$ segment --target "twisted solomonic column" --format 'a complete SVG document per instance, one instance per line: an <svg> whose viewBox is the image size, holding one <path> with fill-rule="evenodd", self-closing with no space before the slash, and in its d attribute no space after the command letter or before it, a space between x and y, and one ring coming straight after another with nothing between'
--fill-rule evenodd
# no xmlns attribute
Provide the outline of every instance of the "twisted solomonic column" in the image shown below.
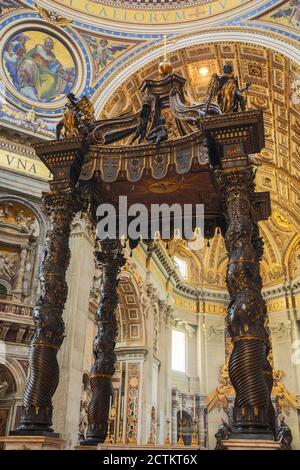
<svg viewBox="0 0 300 470"><path fill-rule="evenodd" d="M49 216L49 226L46 237L40 271L40 295L35 308L33 317L35 325L35 331L32 341L29 354L29 376L24 393L22 414L19 427L14 434L42 434L46 432L52 432L52 398L57 387L59 378L59 369L57 359L57 352L63 342L64 334L64 323L62 317L63 311L67 296L66 272L70 258L69 242L70 226L75 210L75 199L72 191L47 193L43 195L43 201Z"/></svg>
<svg viewBox="0 0 300 470"><path fill-rule="evenodd" d="M253 218L254 184L254 173L251 166L237 171L219 171L227 214L227 230L225 236L225 242L229 258L227 272L227 285L231 300L228 309L227 324L233 343L233 349L229 362L229 376L236 393L233 417L233 434L250 435L257 435L261 437L270 438L274 430L274 410L271 402L272 380L272 369L267 358L270 349L269 332L266 326L267 315L266 306L261 293L262 285L259 265L263 252L263 242L259 235L259 229Z"/></svg>
<svg viewBox="0 0 300 470"><path fill-rule="evenodd" d="M92 393L92 397L88 409L88 427L85 445L96 445L100 442L104 442L107 434L109 409L110 398L112 395L112 377L115 371L116 356L114 351L116 342L117 332L117 323L115 312L118 301L117 289L118 285L118 276L120 269L125 263L125 259L122 253L122 246L119 240L107 240L100 241L101 251L96 251L96 257L102 271L102 281L100 291L100 297L99 306L96 314L97 328L97 334L94 341L93 350L95 361L90 374L90 382Z"/></svg>

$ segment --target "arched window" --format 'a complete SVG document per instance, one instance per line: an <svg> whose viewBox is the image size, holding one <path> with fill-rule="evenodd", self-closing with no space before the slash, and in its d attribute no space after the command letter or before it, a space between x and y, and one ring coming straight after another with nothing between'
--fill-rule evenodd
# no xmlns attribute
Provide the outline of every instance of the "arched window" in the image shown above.
<svg viewBox="0 0 300 470"><path fill-rule="evenodd" d="M186 368L186 349L185 332L176 329L172 329L172 370L181 372L185 372Z"/></svg>
<svg viewBox="0 0 300 470"><path fill-rule="evenodd" d="M174 256L174 261L179 270L181 274L184 279L187 279L188 275L188 269L187 262L181 258Z"/></svg>

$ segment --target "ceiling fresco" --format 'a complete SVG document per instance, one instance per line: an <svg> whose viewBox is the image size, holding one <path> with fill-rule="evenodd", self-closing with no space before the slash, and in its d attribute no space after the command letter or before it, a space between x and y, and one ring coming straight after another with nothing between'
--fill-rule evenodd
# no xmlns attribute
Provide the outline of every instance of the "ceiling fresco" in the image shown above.
<svg viewBox="0 0 300 470"><path fill-rule="evenodd" d="M278 5L273 8L265 14L258 17L259 20L265 21L276 25L280 24L292 29L300 31L300 0L285 0Z"/></svg>
<svg viewBox="0 0 300 470"><path fill-rule="evenodd" d="M210 31L214 24L218 31L248 31L251 35L256 27L269 36L280 37L286 42L299 45L300 34L298 1L254 0L229 0L161 1L63 0L0 0L0 120L16 128L20 127L41 137L50 138L55 135L55 126L61 115L66 95L70 90L79 97L85 94L95 102L102 96L107 96L107 86L116 75L134 63L138 64L149 52L163 50L163 33L167 34L170 42L200 31ZM297 89L298 84L296 76L294 100L298 100ZM186 22L186 30L182 29Z"/></svg>
<svg viewBox="0 0 300 470"><path fill-rule="evenodd" d="M49 103L59 100L72 90L76 81L76 68L74 60L68 48L52 35L46 32L29 29L27 29L10 36L3 49L2 62L2 66L5 76L12 88L31 101L43 103Z"/></svg>

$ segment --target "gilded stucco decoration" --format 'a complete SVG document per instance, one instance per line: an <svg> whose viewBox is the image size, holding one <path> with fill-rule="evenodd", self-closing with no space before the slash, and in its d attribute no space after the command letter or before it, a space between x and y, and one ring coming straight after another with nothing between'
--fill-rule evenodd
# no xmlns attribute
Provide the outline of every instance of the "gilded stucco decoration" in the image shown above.
<svg viewBox="0 0 300 470"><path fill-rule="evenodd" d="M208 394L206 400L206 404L209 412L212 411L216 406L220 411L221 409L225 412L228 412L229 406L228 398L236 396L234 390L230 381L228 367L229 360L232 349L232 341L228 337L225 346L225 362L219 369L218 385L217 388ZM296 410L300 408L300 404L296 396L285 387L283 379L285 375L284 371L277 369L273 366L273 385L272 394L275 398L276 406L278 414L283 413L288 415L292 409ZM269 357L272 367L273 365L273 356L271 351Z"/></svg>
<svg viewBox="0 0 300 470"><path fill-rule="evenodd" d="M54 11L48 11L47 9L40 7L37 4L37 9L41 17L47 21L48 22L60 27L67 26L70 22L71 24L71 20L63 17L59 15Z"/></svg>

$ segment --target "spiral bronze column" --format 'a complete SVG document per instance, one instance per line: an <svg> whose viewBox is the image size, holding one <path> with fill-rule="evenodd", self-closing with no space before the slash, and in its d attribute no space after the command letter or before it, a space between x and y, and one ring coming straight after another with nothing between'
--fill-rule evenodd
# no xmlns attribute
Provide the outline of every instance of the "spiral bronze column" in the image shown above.
<svg viewBox="0 0 300 470"><path fill-rule="evenodd" d="M253 218L254 184L254 172L251 166L238 170L239 171L223 170L219 171L227 214L227 228L225 236L225 243L229 258L227 272L227 285L230 296L227 319L227 326L233 342L233 349L229 362L229 376L236 393L233 417L233 434L271 437L274 431L274 410L271 403L272 379L272 369L267 358L269 351L269 334L266 324L267 317L266 306L261 293L262 285L259 263L263 253L263 242L259 235L259 229Z"/></svg>
<svg viewBox="0 0 300 470"><path fill-rule="evenodd" d="M35 308L33 317L35 325L35 332L31 344L29 356L29 376L24 393L22 414L19 426L14 434L41 434L47 432L52 432L52 398L57 387L59 378L59 369L57 359L57 353L63 341L64 335L64 324L62 315L67 296L66 272L70 258L69 242L70 226L75 209L74 196L70 191L49 193L43 194L43 203L47 210L49 226L46 236L45 245L40 271L40 295Z"/></svg>
<svg viewBox="0 0 300 470"><path fill-rule="evenodd" d="M97 328L97 334L94 341L93 350L95 361L90 374L90 382L92 393L92 397L88 409L88 428L86 441L82 444L89 445L97 445L105 440L107 433L110 398L112 395L112 377L115 371L116 356L114 351L116 342L117 330L117 322L115 314L115 310L118 302L117 290L118 284L118 274L121 268L125 263L125 259L122 253L122 247L119 240L107 240L100 241L101 251L96 251L96 257L102 272L102 281L101 285L99 306L96 314Z"/></svg>

